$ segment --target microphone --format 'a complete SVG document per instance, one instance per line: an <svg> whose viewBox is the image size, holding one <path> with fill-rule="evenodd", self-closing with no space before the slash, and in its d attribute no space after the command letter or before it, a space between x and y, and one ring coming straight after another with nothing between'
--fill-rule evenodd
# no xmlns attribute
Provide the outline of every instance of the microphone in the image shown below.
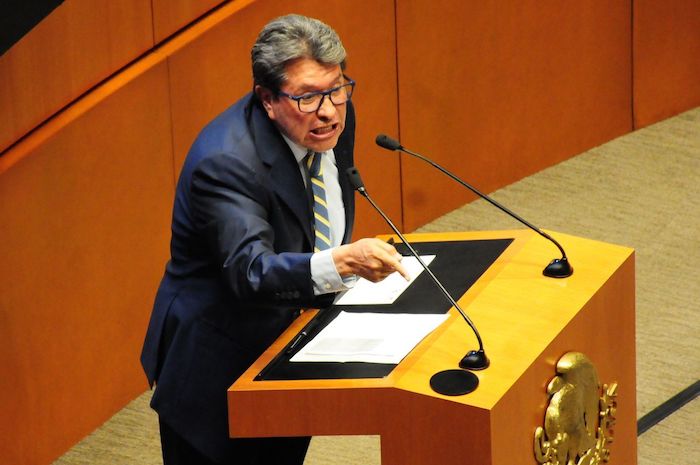
<svg viewBox="0 0 700 465"><path fill-rule="evenodd" d="M479 345L479 349L469 351L459 363L460 368L471 370L481 370L487 368L490 362L484 351L482 339L475 325L452 297L442 284L424 262L415 250L385 213L373 200L368 193L356 167L350 167L345 171L353 188L365 198L380 215L404 244L448 300L457 310L472 330L476 337ZM436 392L447 395L460 395L473 391L478 385L479 380L473 373L462 370L446 370L433 375L430 382L431 386Z"/></svg>
<svg viewBox="0 0 700 465"><path fill-rule="evenodd" d="M518 221L553 243L558 248L562 255L561 258L552 260L545 268L542 273L546 276L556 278L564 278L573 275L573 268L570 263L562 246L548 234L543 231L481 192L433 161L417 153L411 151L402 146L400 142L383 134L376 136L376 144L383 148L394 151L401 151L420 159L431 165L474 193L498 208Z"/></svg>

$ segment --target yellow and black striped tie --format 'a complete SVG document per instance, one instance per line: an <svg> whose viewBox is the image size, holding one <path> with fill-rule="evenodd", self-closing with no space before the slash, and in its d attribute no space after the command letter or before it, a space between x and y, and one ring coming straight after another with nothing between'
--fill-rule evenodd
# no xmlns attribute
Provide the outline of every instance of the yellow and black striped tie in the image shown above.
<svg viewBox="0 0 700 465"><path fill-rule="evenodd" d="M331 244L331 230L325 192L325 186L323 178L323 172L321 163L323 154L313 152L309 154L307 162L312 189L313 197L314 226L315 232L315 242L314 251L316 252L330 248Z"/></svg>

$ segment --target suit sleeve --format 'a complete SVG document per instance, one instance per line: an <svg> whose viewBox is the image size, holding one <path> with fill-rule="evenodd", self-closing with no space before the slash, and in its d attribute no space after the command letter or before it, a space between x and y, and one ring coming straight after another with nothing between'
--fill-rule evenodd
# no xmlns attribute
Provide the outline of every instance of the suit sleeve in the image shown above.
<svg viewBox="0 0 700 465"><path fill-rule="evenodd" d="M252 167L247 165L239 158L229 153L223 153L208 157L200 162L193 172L190 189L190 202L194 224L204 239L224 283L236 299L257 304L264 303L276 305L282 303L298 306L313 306L319 303L314 297L310 273L310 253L301 252L303 245L303 233L292 223L285 224L281 208L269 183L261 174L262 166ZM276 234L287 234L282 242L289 245L289 250L274 250Z"/></svg>

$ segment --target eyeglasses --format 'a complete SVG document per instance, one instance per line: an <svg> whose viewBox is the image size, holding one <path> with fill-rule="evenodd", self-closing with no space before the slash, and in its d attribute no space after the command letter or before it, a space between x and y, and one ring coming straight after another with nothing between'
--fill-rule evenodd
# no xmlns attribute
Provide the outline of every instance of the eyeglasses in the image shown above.
<svg viewBox="0 0 700 465"><path fill-rule="evenodd" d="M296 101L299 111L303 113L316 113L322 106L326 96L328 97L333 105L341 105L346 103L350 100L354 90L355 82L347 76L343 75L346 83L326 91L312 92L298 96L294 96L281 91L277 92L280 95Z"/></svg>

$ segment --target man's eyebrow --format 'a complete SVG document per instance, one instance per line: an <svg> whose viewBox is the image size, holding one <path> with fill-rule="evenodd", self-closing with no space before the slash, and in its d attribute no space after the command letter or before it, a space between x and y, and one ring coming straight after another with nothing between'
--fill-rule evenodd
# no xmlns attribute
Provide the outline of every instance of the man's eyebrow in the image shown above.
<svg viewBox="0 0 700 465"><path fill-rule="evenodd" d="M335 88L339 86L343 83L344 79L343 75L341 73L333 82L329 87L320 90L317 86L310 84L305 84L299 87L301 88L296 95L302 95L306 94L326 91Z"/></svg>

